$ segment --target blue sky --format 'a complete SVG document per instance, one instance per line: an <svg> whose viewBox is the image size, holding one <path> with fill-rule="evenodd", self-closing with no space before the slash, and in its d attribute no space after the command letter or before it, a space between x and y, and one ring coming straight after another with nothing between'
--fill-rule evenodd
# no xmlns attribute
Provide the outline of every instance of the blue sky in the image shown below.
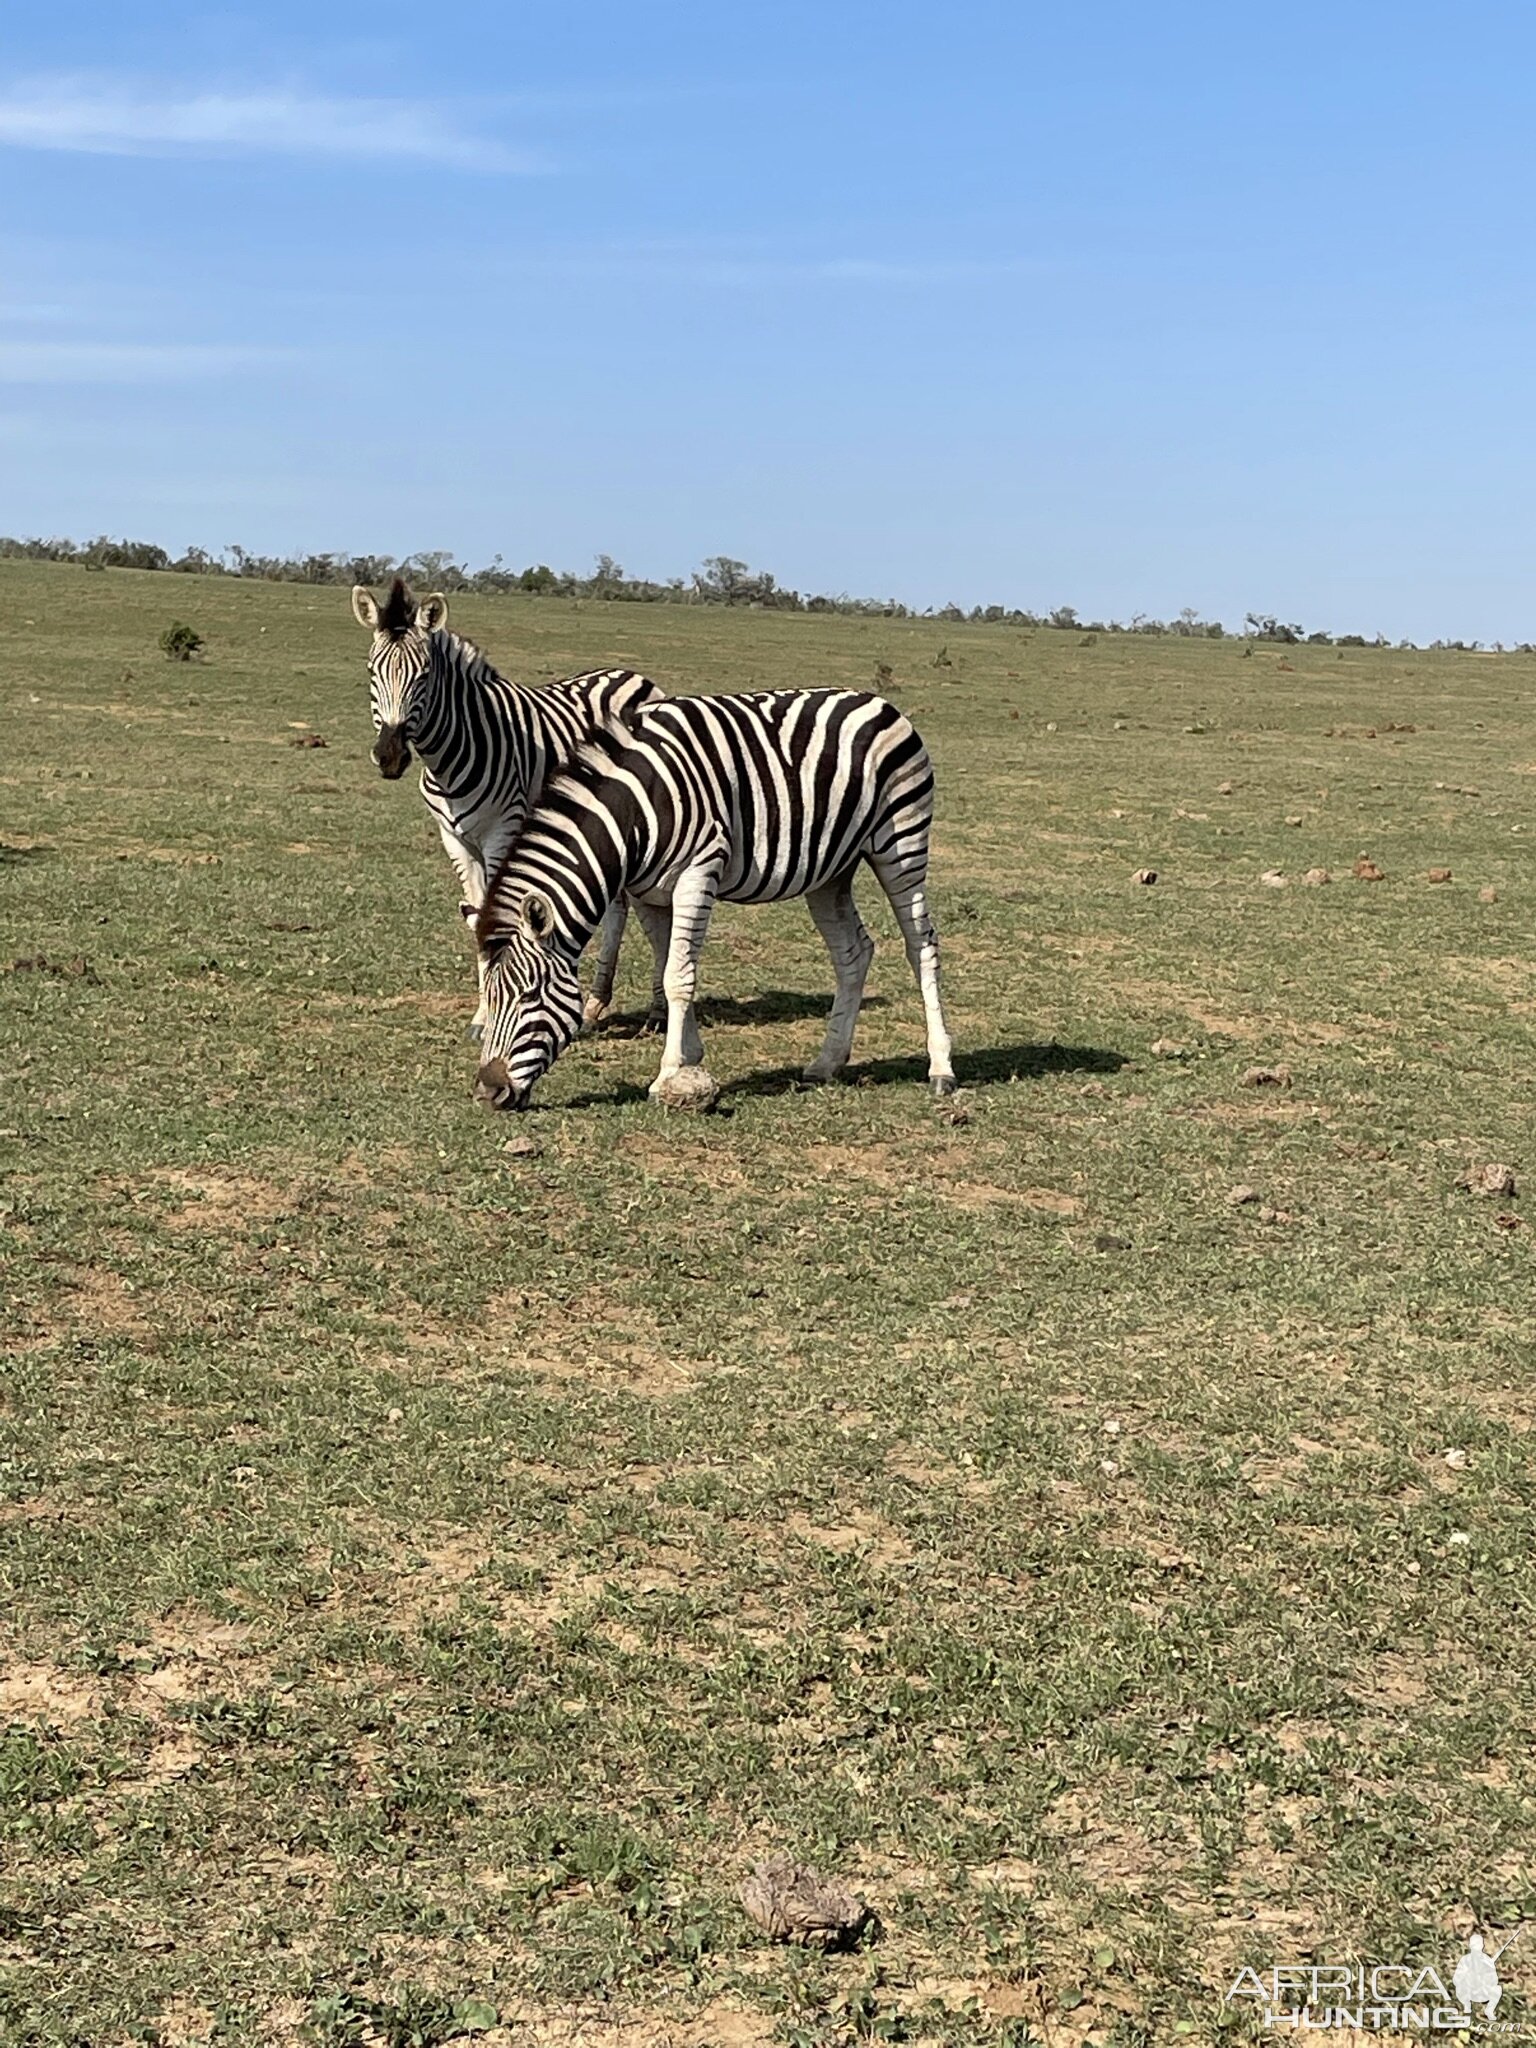
<svg viewBox="0 0 1536 2048"><path fill-rule="evenodd" d="M1275 611L1308 627L1513 640L1536 638L1536 275L1532 265L1536 11L1528 2L1060 0L1055 5L759 0L334 6L77 5L11 11L0 70L0 530L289 550L422 550L584 568L604 549L633 573L669 575L725 551L800 587L940 602L1073 603L1085 614Z"/></svg>

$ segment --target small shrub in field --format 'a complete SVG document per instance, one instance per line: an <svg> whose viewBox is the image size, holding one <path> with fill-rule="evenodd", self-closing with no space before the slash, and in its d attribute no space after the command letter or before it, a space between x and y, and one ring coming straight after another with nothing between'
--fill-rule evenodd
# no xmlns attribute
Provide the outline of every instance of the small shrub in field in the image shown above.
<svg viewBox="0 0 1536 2048"><path fill-rule="evenodd" d="M158 644L168 659L187 662L204 646L203 638L194 628L182 621L175 621L160 635Z"/></svg>
<svg viewBox="0 0 1536 2048"><path fill-rule="evenodd" d="M876 691L882 691L889 688L894 683L894 670L891 664L883 660L875 662L874 679Z"/></svg>

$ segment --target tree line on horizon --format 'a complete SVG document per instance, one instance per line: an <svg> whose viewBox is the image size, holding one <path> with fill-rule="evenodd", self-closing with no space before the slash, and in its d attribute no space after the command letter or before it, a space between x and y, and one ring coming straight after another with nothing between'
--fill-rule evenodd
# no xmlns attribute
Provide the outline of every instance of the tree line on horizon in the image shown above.
<svg viewBox="0 0 1536 2048"><path fill-rule="evenodd" d="M1222 621L1201 618L1191 606L1166 621L1138 613L1128 621L1083 619L1070 604L1043 611L997 604L915 608L895 599L869 599L840 594L805 594L779 585L774 576L724 554L710 557L690 576L659 581L629 576L611 556L600 554L589 577L554 570L544 563L514 571L497 555L490 566L470 570L446 551L428 550L399 559L384 555L311 554L289 557L259 555L233 544L216 554L194 545L175 557L159 544L101 536L85 541L0 536L0 559L61 562L96 571L115 568L340 587L384 584L398 575L424 589L481 594L518 594L605 601L745 607L779 611L1022 626L1082 632L1220 639L1230 636ZM1237 637L1286 645L1413 648L1414 642L1385 637L1311 631L1267 613L1249 612ZM1430 643L1431 649L1479 650L1478 640L1442 639ZM1513 652L1536 653L1536 644L1522 642Z"/></svg>

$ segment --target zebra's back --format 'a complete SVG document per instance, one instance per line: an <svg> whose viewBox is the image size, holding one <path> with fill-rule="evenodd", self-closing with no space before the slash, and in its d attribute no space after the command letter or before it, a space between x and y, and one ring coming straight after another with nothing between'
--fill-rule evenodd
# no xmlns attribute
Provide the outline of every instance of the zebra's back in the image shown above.
<svg viewBox="0 0 1536 2048"><path fill-rule="evenodd" d="M589 839L615 822L634 849L633 889L664 894L677 873L713 842L724 852L718 894L723 901L760 902L794 897L850 872L864 858L877 858L925 871L934 779L925 745L904 713L874 693L823 689L663 699L647 704L627 729L609 725L579 757L572 772L555 780L529 825L528 834L569 832Z"/></svg>
<svg viewBox="0 0 1536 2048"><path fill-rule="evenodd" d="M665 701L665 693L647 676L623 667L589 671L551 683L537 694L553 713L558 706L574 715L570 730L577 735L571 753L596 730L614 721L625 723L639 708Z"/></svg>

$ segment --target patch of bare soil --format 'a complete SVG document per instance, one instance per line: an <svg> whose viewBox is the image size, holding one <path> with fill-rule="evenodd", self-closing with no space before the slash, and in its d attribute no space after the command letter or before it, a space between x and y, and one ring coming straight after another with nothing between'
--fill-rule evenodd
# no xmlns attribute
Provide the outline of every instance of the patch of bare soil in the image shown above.
<svg viewBox="0 0 1536 2048"><path fill-rule="evenodd" d="M1250 1042L1271 1027L1266 1020L1250 1012L1229 1014L1214 1008L1201 992L1188 990L1175 983L1152 982L1135 977L1118 977L1109 984L1115 992L1129 1001L1154 1010L1181 1009L1206 1035Z"/></svg>
<svg viewBox="0 0 1536 2048"><path fill-rule="evenodd" d="M619 1153L669 1185L704 1185L723 1192L735 1192L753 1186L751 1179L735 1161L710 1144L690 1140L684 1135L678 1135L675 1123L661 1129L649 1128L625 1133L617 1144Z"/></svg>
<svg viewBox="0 0 1536 2048"><path fill-rule="evenodd" d="M1512 956L1473 956L1449 955L1442 959L1441 966L1459 980L1485 996L1499 996L1522 1008L1527 1007L1529 999L1536 994L1536 960Z"/></svg>
<svg viewBox="0 0 1536 2048"><path fill-rule="evenodd" d="M1278 1957L1318 1954L1322 1931L1314 1909L1296 1895L1304 1888L1309 1868L1304 1850L1276 1847L1269 1824L1272 1819L1290 1840L1304 1845L1315 1815L1305 1799L1291 1796L1265 1801L1243 1817L1244 1842L1215 1891L1217 1910L1208 1913L1207 1934L1200 1946L1211 1978L1229 1980L1239 1966L1252 1961L1255 1950Z"/></svg>
<svg viewBox="0 0 1536 2048"><path fill-rule="evenodd" d="M1362 1680L1351 1689L1364 1704L1400 1714L1406 1711L1420 1708L1433 1698L1445 1698L1443 1660L1437 1659L1433 1668L1427 1668L1424 1659L1409 1654L1388 1651L1373 1656Z"/></svg>
<svg viewBox="0 0 1536 2048"><path fill-rule="evenodd" d="M803 1540L839 1554L858 1553L864 1560L877 1568L911 1563L915 1554L910 1544L885 1518L868 1509L854 1508L844 1522L822 1523L803 1513L792 1514L784 1524L789 1531Z"/></svg>
<svg viewBox="0 0 1536 2048"><path fill-rule="evenodd" d="M397 1619L420 1622L453 1611L464 1588L483 1571L493 1552L489 1539L475 1532L457 1530L440 1534L435 1541L414 1543L410 1553L388 1577L386 1602Z"/></svg>
<svg viewBox="0 0 1536 2048"><path fill-rule="evenodd" d="M783 1156L793 1171L807 1169L820 1177L857 1182L898 1193L910 1188L928 1189L965 1210L983 1210L997 1206L1018 1206L1048 1214L1075 1215L1083 1206L1079 1198L1064 1191L1041 1187L1010 1189L970 1177L978 1163L976 1151L963 1145L945 1145L917 1152L878 1142L860 1146L841 1143L817 1143L797 1152L784 1147Z"/></svg>
<svg viewBox="0 0 1536 2048"><path fill-rule="evenodd" d="M1032 1890L1037 1888L1044 1878L1040 1865L1019 1857L1007 1856L986 1864L971 1867L968 1873L970 1883L976 1888L995 1888L1005 1890Z"/></svg>
<svg viewBox="0 0 1536 2048"><path fill-rule="evenodd" d="M191 1199L163 1220L172 1229L238 1230L252 1223L267 1223L292 1208L292 1195L270 1181L258 1177L203 1171L195 1172L177 1168L156 1168L149 1177L158 1183L187 1193Z"/></svg>
<svg viewBox="0 0 1536 2048"><path fill-rule="evenodd" d="M491 1355L514 1367L554 1379L622 1387L626 1392L660 1399L689 1390L705 1369L701 1362L673 1349L658 1316L641 1305L617 1303L598 1290L589 1290L560 1310L552 1328L560 1349L541 1348L537 1353L522 1353L514 1337L499 1339ZM487 1329L515 1328L527 1319L528 1296L521 1289L491 1296L479 1321Z"/></svg>
<svg viewBox="0 0 1536 2048"><path fill-rule="evenodd" d="M9 1721L64 1728L99 1717L103 1692L98 1682L46 1662L9 1664L0 1676L0 1722Z"/></svg>
<svg viewBox="0 0 1536 2048"><path fill-rule="evenodd" d="M891 1475L923 1488L951 1488L972 1496L984 1496L995 1492L999 1483L995 1478L986 1477L963 1465L954 1464L940 1457L926 1455L907 1446L895 1445L886 1453L886 1469Z"/></svg>
<svg viewBox="0 0 1536 2048"><path fill-rule="evenodd" d="M578 1357L525 1356L521 1362L525 1369L550 1379L622 1386L625 1391L646 1397L663 1398L687 1391L695 1384L695 1369L650 1347L632 1344L614 1344Z"/></svg>
<svg viewBox="0 0 1536 2048"><path fill-rule="evenodd" d="M220 864L222 856L216 852L195 849L154 846L138 840L121 843L113 849L112 857L119 862L141 859L178 866L204 866Z"/></svg>
<svg viewBox="0 0 1536 2048"><path fill-rule="evenodd" d="M1326 1122L1331 1120L1331 1111L1317 1103L1287 1095L1254 1092L1241 1100L1208 1102L1191 1108L1184 1112L1192 1121L1244 1125L1306 1121Z"/></svg>
<svg viewBox="0 0 1536 2048"><path fill-rule="evenodd" d="M420 1170L421 1158L419 1153L402 1144L383 1142L366 1149L351 1148L330 1171L332 1177L341 1184L368 1186L383 1184L394 1187Z"/></svg>
<svg viewBox="0 0 1536 2048"><path fill-rule="evenodd" d="M611 2008L554 2007L518 2002L502 2006L503 2025L474 2036L476 2048L764 2048L777 2038L774 2020L718 1997L693 2018L681 2018L653 2012L618 2013Z"/></svg>
<svg viewBox="0 0 1536 2048"><path fill-rule="evenodd" d="M214 2038L217 2021L212 2009L184 2000L166 2008L155 2019L155 2036L169 2048L202 2048Z"/></svg>
<svg viewBox="0 0 1536 2048"><path fill-rule="evenodd" d="M170 1616L153 1634L147 1646L124 1642L117 1654L127 1668L112 1674L94 1675L72 1672L48 1662L15 1662L0 1672L0 1719L67 1727L98 1718L111 1706L152 1721L172 1724L151 1755L143 1783L164 1783L194 1767L202 1749L174 1727L174 1707L212 1692L231 1695L249 1692L268 1676L268 1661L252 1650L246 1625L216 1622L192 1609ZM156 1660L152 1669L135 1668L147 1655Z"/></svg>
<svg viewBox="0 0 1536 2048"><path fill-rule="evenodd" d="M1184 1857L1170 1840L1153 1841L1135 1823L1117 1819L1096 1792L1072 1788L1057 1800L1044 1821L1044 1830L1069 1866L1098 1890L1141 1890L1150 1883L1161 1884L1171 1868L1182 1867Z"/></svg>
<svg viewBox="0 0 1536 2048"><path fill-rule="evenodd" d="M69 1307L73 1323L126 1336L137 1336L147 1333L149 1324L142 1311L141 1297L117 1274L109 1269L87 1266L72 1269L67 1275L70 1292Z"/></svg>

